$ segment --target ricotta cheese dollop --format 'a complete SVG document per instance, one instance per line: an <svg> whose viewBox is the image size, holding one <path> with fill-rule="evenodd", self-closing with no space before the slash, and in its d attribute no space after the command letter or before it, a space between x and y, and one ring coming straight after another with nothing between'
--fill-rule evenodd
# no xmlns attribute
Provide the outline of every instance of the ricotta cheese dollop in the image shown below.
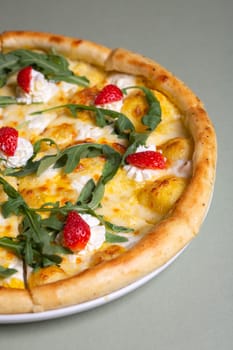
<svg viewBox="0 0 233 350"><path fill-rule="evenodd" d="M18 86L16 91L17 95L17 102L22 103L29 104L39 102L47 103L58 91L58 88L56 84L45 79L44 75L41 73L33 69L32 71L32 75L30 83L30 91L31 92L27 93L24 91Z"/></svg>
<svg viewBox="0 0 233 350"><path fill-rule="evenodd" d="M13 168L21 167L25 165L27 163L28 159L32 157L33 153L33 147L31 143L27 139L19 137L17 147L14 155L12 156L8 156L0 150L0 158L5 161L5 163L6 167Z"/></svg>
<svg viewBox="0 0 233 350"><path fill-rule="evenodd" d="M123 167L127 173L128 177L129 177L133 179L138 182L142 182L148 180L154 176L158 175L159 176L163 170L143 169L141 169L135 166L131 165L126 165ZM146 146L141 145L137 147L136 152L136 153L140 152L149 151L156 151L156 147L157 146L153 145Z"/></svg>
<svg viewBox="0 0 233 350"><path fill-rule="evenodd" d="M131 165L125 165L124 168L127 173L128 176L138 182L141 182L152 179L156 179L158 177L169 175L174 175L178 177L181 177L188 178L191 176L192 172L192 161L179 159L171 166L167 168L163 169L139 169L138 167ZM144 146L140 145L136 150L136 153L150 150L151 151L156 151L156 145Z"/></svg>
<svg viewBox="0 0 233 350"><path fill-rule="evenodd" d="M115 74L116 73L112 74L108 77L108 83L116 85L121 89L131 86L135 86L136 84L136 79L134 76L127 74L117 73Z"/></svg>
<svg viewBox="0 0 233 350"><path fill-rule="evenodd" d="M91 234L90 238L86 246L79 254L85 254L85 253L93 251L101 247L105 240L105 226L101 224L99 220L95 217L89 214L80 214L80 215L85 222L90 226Z"/></svg>

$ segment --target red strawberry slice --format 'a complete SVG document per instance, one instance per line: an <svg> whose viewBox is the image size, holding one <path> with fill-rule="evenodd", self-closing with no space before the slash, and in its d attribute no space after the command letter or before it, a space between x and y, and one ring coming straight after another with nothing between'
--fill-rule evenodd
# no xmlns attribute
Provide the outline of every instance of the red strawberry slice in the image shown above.
<svg viewBox="0 0 233 350"><path fill-rule="evenodd" d="M149 151L144 151L136 153L129 154L126 158L126 162L131 165L135 166L141 169L164 169L166 166L166 160L160 152L147 150Z"/></svg>
<svg viewBox="0 0 233 350"><path fill-rule="evenodd" d="M15 129L11 127L1 127L0 130L0 150L6 154L8 156L13 156L15 153L17 147L18 141L18 131Z"/></svg>
<svg viewBox="0 0 233 350"><path fill-rule="evenodd" d="M31 92L30 91L30 86L32 75L32 68L31 66L27 66L18 72L17 78L17 82L18 84L21 88L23 90L27 93Z"/></svg>
<svg viewBox="0 0 233 350"><path fill-rule="evenodd" d="M115 85L113 84L108 84L110 85L106 85L99 93L96 97L94 102L96 106L97 105L101 105L114 102L119 101L123 98L123 94L121 90Z"/></svg>
<svg viewBox="0 0 233 350"><path fill-rule="evenodd" d="M66 222L63 229L63 245L73 251L76 251L84 249L88 242L91 234L90 227L82 218L76 211L70 211L67 217Z"/></svg>

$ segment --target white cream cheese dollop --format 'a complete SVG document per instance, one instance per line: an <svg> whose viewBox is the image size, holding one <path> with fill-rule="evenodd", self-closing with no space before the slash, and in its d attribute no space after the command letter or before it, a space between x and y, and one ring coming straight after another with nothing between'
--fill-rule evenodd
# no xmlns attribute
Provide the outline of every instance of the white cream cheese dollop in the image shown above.
<svg viewBox="0 0 233 350"><path fill-rule="evenodd" d="M152 179L152 178L155 179L162 176L173 175L177 176L178 177L183 177L187 178L191 176L192 172L192 162L188 160L188 161L180 159L179 159L171 166L167 168L163 169L140 169L137 167L130 165L125 165L124 168L127 173L128 176L138 182L141 182ZM144 146L140 145L136 150L136 153L146 151L156 151L156 145Z"/></svg>
<svg viewBox="0 0 233 350"><path fill-rule="evenodd" d="M28 159L32 157L33 153L33 147L31 143L27 139L19 137L18 140L17 147L14 155L12 156L7 156L4 152L0 151L0 159L4 159L6 167L15 168L24 166L27 163Z"/></svg>
<svg viewBox="0 0 233 350"><path fill-rule="evenodd" d="M32 77L30 83L30 91L31 92L27 93L24 91L18 86L16 92L18 96L16 100L20 103L24 103L29 104L39 102L45 103L49 101L58 91L58 88L56 84L45 79L44 75L36 70L32 69Z"/></svg>
<svg viewBox="0 0 233 350"><path fill-rule="evenodd" d="M123 167L127 173L128 176L138 182L140 182L148 180L157 174L159 175L161 172L161 170L141 169L135 166L131 165L126 165ZM139 145L141 146L138 146L135 153L136 153L147 151L156 151L156 147L155 145L151 145L147 146Z"/></svg>
<svg viewBox="0 0 233 350"><path fill-rule="evenodd" d="M80 215L85 222L90 226L91 233L90 238L84 250L81 251L80 254L85 254L86 252L90 252L95 250L101 247L105 240L105 226L101 224L99 220L95 217L89 214L80 214Z"/></svg>
<svg viewBox="0 0 233 350"><path fill-rule="evenodd" d="M120 113L121 109L123 105L123 99L121 99L121 100L113 102L100 105L96 105L96 107L104 109L106 109L118 112Z"/></svg>
<svg viewBox="0 0 233 350"><path fill-rule="evenodd" d="M89 225L91 233L89 240L85 248L79 251L72 254L70 254L66 255L66 257L71 264L76 263L77 259L78 258L85 262L86 260L87 262L92 252L100 248L105 241L105 232L106 234L105 226L101 224L99 220L95 217L89 214L79 214L85 222Z"/></svg>
<svg viewBox="0 0 233 350"><path fill-rule="evenodd" d="M127 74L122 74L114 73L109 76L107 80L108 84L112 84L117 86L120 89L126 88L127 87L136 85L136 80L134 76ZM124 99L124 95L122 99L118 101L105 104L101 105L98 105L96 106L100 108L112 110L120 113L121 109L123 105Z"/></svg>
<svg viewBox="0 0 233 350"><path fill-rule="evenodd" d="M108 78L108 83L116 85L121 89L131 86L135 86L136 84L136 78L133 76L128 74L118 73L113 73L115 74L111 74Z"/></svg>

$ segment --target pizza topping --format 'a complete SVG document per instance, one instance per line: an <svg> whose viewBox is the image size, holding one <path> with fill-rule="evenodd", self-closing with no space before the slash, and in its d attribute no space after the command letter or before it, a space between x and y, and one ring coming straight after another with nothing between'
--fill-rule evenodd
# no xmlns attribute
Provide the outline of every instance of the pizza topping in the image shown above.
<svg viewBox="0 0 233 350"><path fill-rule="evenodd" d="M119 89L122 89L127 88L127 87L136 85L136 78L133 76L129 74L113 73L115 74L111 74L108 78L108 83L116 85Z"/></svg>
<svg viewBox="0 0 233 350"><path fill-rule="evenodd" d="M161 152L148 150L146 151L138 152L130 154L126 157L126 162L131 165L132 165L141 169L164 169L166 165L166 161Z"/></svg>
<svg viewBox="0 0 233 350"><path fill-rule="evenodd" d="M82 217L75 211L70 211L67 217L66 223L65 223L63 231L63 245L73 251L76 251L81 250L85 248L90 238L91 233L90 228L90 227Z"/></svg>
<svg viewBox="0 0 233 350"><path fill-rule="evenodd" d="M12 156L6 154L6 152L0 151L0 158L4 161L4 165L9 168L16 168L24 166L31 157L32 157L33 153L33 148L32 144L28 140L24 138L18 137L17 142L17 146ZM1 149L5 149L2 146Z"/></svg>
<svg viewBox="0 0 233 350"><path fill-rule="evenodd" d="M51 112L50 113L46 113L42 115L38 114L39 115L30 115L30 114L25 116L25 120L27 123L27 127L35 132L35 133L40 134L45 130L50 123L56 118L56 114Z"/></svg>
<svg viewBox="0 0 233 350"><path fill-rule="evenodd" d="M136 148L135 153L128 154L125 159L125 163L124 168L126 171L128 176L138 182L144 181L161 176L162 176L162 173L166 174L166 158L162 155L161 151L156 151L156 146L152 145L146 146L141 145Z"/></svg>
<svg viewBox="0 0 233 350"><path fill-rule="evenodd" d="M32 67L30 66L28 66L19 71L19 72L17 76L17 82L20 87L24 92L29 93L31 88L32 71Z"/></svg>
<svg viewBox="0 0 233 350"><path fill-rule="evenodd" d="M0 62L5 62L0 67L0 87L5 85L10 75L20 69L22 69L25 67L25 63L27 63L27 66L32 66L39 71L48 79L57 82L61 81L82 86L89 86L89 81L86 77L75 75L69 68L69 62L64 56L55 54L54 52L46 54L44 53L33 52L32 50L27 50L21 49L5 53L0 53Z"/></svg>
<svg viewBox="0 0 233 350"><path fill-rule="evenodd" d="M112 84L108 84L98 93L95 99L94 103L96 106L100 106L101 108L108 109L115 111L120 112L123 102L123 94L122 92L116 85Z"/></svg>
<svg viewBox="0 0 233 350"><path fill-rule="evenodd" d="M95 217L91 215L87 214L80 214L81 218L89 225L91 232L90 238L85 248L85 252L83 251L80 253L82 254L88 251L89 252L93 251L101 247L102 245L105 241L105 235L106 233L105 226L101 224L99 220Z"/></svg>
<svg viewBox="0 0 233 350"><path fill-rule="evenodd" d="M30 67L26 67L19 72L17 80L19 85L17 91L18 96L16 102L29 104L33 103L40 102L46 103L57 93L58 89L57 85L53 82L46 80L43 74L35 70Z"/></svg>
<svg viewBox="0 0 233 350"><path fill-rule="evenodd" d="M0 128L0 150L7 156L13 156L15 153L17 147L18 141L18 131L15 129L11 127L6 127L8 126Z"/></svg>
<svg viewBox="0 0 233 350"><path fill-rule="evenodd" d="M87 140L85 139L97 140L105 136L106 138L110 136L113 138L112 134L113 130L114 129L110 126L106 126L105 128L101 128L94 125L89 124L91 123L86 123L79 120L77 120L77 121L75 124L78 134L76 138L74 139L79 140Z"/></svg>

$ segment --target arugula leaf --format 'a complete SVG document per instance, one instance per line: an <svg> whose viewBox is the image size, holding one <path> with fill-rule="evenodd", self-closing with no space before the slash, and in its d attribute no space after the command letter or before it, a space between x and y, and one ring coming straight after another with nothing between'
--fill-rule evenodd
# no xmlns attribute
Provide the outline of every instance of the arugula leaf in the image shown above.
<svg viewBox="0 0 233 350"><path fill-rule="evenodd" d="M81 205L86 205L91 201L93 194L94 191L96 187L95 183L93 179L89 179L81 191L79 195L77 203Z"/></svg>
<svg viewBox="0 0 233 350"><path fill-rule="evenodd" d="M0 237L0 246L4 247L12 251L24 260L26 264L32 267L44 266L49 264L53 264L61 261L61 257L56 253L67 253L67 249L64 248L55 243L54 238L60 230L61 224L55 227L53 221L53 227L51 224L51 218L46 223L34 209L29 208L25 201L21 196L7 181L0 177L0 181L6 194L9 196L8 200L2 204L2 211L4 216L8 216L11 214L22 215L22 220L20 229L20 233L16 238L4 237Z"/></svg>
<svg viewBox="0 0 233 350"><path fill-rule="evenodd" d="M7 81L8 75L9 73L13 73L19 69L20 69L20 67L18 63L18 57L11 53L4 54L0 53L0 88L5 85L6 81Z"/></svg>
<svg viewBox="0 0 233 350"><path fill-rule="evenodd" d="M57 152L59 152L59 148L55 141L53 139L49 138L43 138L38 140L34 143L33 148L33 158L35 158L35 157L39 152L41 148L42 143L44 143L44 142L51 146L54 145L55 145L55 146L57 150Z"/></svg>
<svg viewBox="0 0 233 350"><path fill-rule="evenodd" d="M125 160L128 155L132 153L135 153L136 150L139 145L145 145L147 139L149 135L149 132L141 133L134 132L130 134L129 140L129 144L127 149L124 154L122 159L122 163L123 165L125 164Z"/></svg>
<svg viewBox="0 0 233 350"><path fill-rule="evenodd" d="M2 214L4 217L8 217L12 214L19 215L20 212L21 214L22 209L22 205L23 207L25 203L23 199L19 193L15 190L13 186L12 186L5 180L1 177L0 178L0 184L2 184L4 191L8 196L9 198L9 200L2 204Z"/></svg>
<svg viewBox="0 0 233 350"><path fill-rule="evenodd" d="M122 90L124 94L126 94L128 89L134 89L136 88L142 90L146 98L147 102L149 106L149 110L148 110L147 114L142 117L142 123L149 128L148 129L148 130L153 131L158 125L161 121L161 109L160 102L149 88L142 86L132 86L122 89Z"/></svg>
<svg viewBox="0 0 233 350"><path fill-rule="evenodd" d="M77 201L77 205L82 207L83 209L88 211L89 209L93 210L99 206L104 194L104 185L101 177L96 185L92 178L90 179L83 188L79 196Z"/></svg>
<svg viewBox="0 0 233 350"><path fill-rule="evenodd" d="M108 230L110 229L112 232L119 233L119 232L124 233L129 233L134 231L133 229L122 226L117 225L107 221L105 221L105 225Z"/></svg>
<svg viewBox="0 0 233 350"><path fill-rule="evenodd" d="M130 133L136 129L133 124L124 114L114 111L93 106L88 106L80 104L65 104L34 112L30 115L40 114L51 111L57 109L63 108L67 108L71 112L72 116L76 118L78 113L79 112L84 110L94 112L95 119L96 121L96 125L102 128L107 125L112 125L115 133L122 138L128 138Z"/></svg>
<svg viewBox="0 0 233 350"><path fill-rule="evenodd" d="M19 238L5 237L0 237L0 246L14 252L18 257L22 258L23 256L24 244L17 239Z"/></svg>
<svg viewBox="0 0 233 350"><path fill-rule="evenodd" d="M31 174L36 173L39 175L45 171L48 167L56 162L59 156L60 152L59 148L55 141L49 138L43 138L37 141L36 141L33 147L33 153L32 157L28 160L25 166L21 169L15 170L15 168L6 168L6 170L2 173L7 176L23 177ZM47 155L42 158L42 159L34 161L33 159L36 157L39 152L41 148L42 143L44 143L44 142L50 145L50 146L55 145L57 152L57 153L51 155Z"/></svg>
<svg viewBox="0 0 233 350"><path fill-rule="evenodd" d="M1 278L5 278L9 277L17 272L17 270L13 268L6 268L0 265L0 280Z"/></svg>
<svg viewBox="0 0 233 350"><path fill-rule="evenodd" d="M47 79L52 80L56 82L60 81L64 81L70 83L80 85L85 87L89 85L89 80L85 77L75 75L68 67L68 61L61 55L56 54L52 52L47 54L35 52L28 50L23 49L19 49L5 54L0 52L0 87L4 86L9 75L10 75L27 66L31 66L37 70L44 74Z"/></svg>
<svg viewBox="0 0 233 350"><path fill-rule="evenodd" d="M88 203L88 208L95 210L93 209L95 209L99 206L102 199L104 195L104 193L105 187L103 182L103 178L101 177L92 193L92 197L90 201Z"/></svg>
<svg viewBox="0 0 233 350"><path fill-rule="evenodd" d="M0 96L0 107L5 107L9 105L23 105L26 103L24 102L19 102L15 97L9 96ZM25 126L28 122L24 121L26 122L24 122L20 125L17 126L17 128L19 128ZM33 102L30 104L40 104L40 102Z"/></svg>
<svg viewBox="0 0 233 350"><path fill-rule="evenodd" d="M59 168L63 167L66 174L71 173L77 166L82 158L91 158L99 156L103 156L107 159L103 169L103 173L102 180L104 184L112 178L115 174L121 162L121 157L120 153L116 151L111 147L107 145L98 144L94 143L84 143L75 145L61 151L58 150L57 154L51 155L47 155L38 160L33 161L34 155L27 163L23 169L9 171L9 168L6 175L10 176L21 177L31 174L36 173L39 175L52 165L55 168Z"/></svg>
<svg viewBox="0 0 233 350"><path fill-rule="evenodd" d="M110 233L111 232L106 232L105 236L106 242L111 243L119 243L126 242L129 240L126 237Z"/></svg>
<svg viewBox="0 0 233 350"><path fill-rule="evenodd" d="M16 103L18 103L16 99L16 98L9 96L0 96L0 107L4 107L8 105L18 104Z"/></svg>

